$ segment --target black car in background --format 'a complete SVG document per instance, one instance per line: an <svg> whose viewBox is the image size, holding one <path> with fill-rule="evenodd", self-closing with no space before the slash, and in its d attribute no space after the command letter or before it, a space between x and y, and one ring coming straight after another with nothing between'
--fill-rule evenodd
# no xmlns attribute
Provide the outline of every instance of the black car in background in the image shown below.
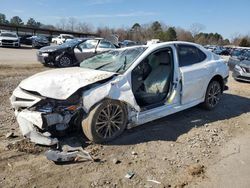
<svg viewBox="0 0 250 188"><path fill-rule="evenodd" d="M47 46L51 45L50 44L50 43L47 37L43 36L33 36L29 38L31 40L31 44L33 48L41 48Z"/></svg>
<svg viewBox="0 0 250 188"><path fill-rule="evenodd" d="M45 47L44 47L39 50L38 49L37 55L38 61L45 65L50 66L63 67L67 67L79 65L84 59L91 57L99 53L110 50L116 48L116 46L109 41L106 40L101 38L84 38L80 39L73 39L67 42L60 45Z"/></svg>
<svg viewBox="0 0 250 188"><path fill-rule="evenodd" d="M28 45L32 45L32 41L30 37L32 37L32 35L24 35L20 37L20 44Z"/></svg>

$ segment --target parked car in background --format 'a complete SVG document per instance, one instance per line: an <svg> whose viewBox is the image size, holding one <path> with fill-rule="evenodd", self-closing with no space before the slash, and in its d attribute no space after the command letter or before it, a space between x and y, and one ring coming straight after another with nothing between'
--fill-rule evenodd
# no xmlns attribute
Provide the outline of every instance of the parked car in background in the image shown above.
<svg viewBox="0 0 250 188"><path fill-rule="evenodd" d="M19 38L17 34L13 32L2 31L0 34L0 46L13 47L20 47L20 42Z"/></svg>
<svg viewBox="0 0 250 188"><path fill-rule="evenodd" d="M110 50L111 49L115 49L116 47L110 42L104 39L100 38L96 38L90 39L91 38L87 38L83 39L73 39L61 45L46 47L41 48L37 53L38 61L39 61L45 65L55 66L60 67L68 67L72 66L79 65L80 62L85 59L93 56L99 53Z"/></svg>
<svg viewBox="0 0 250 188"><path fill-rule="evenodd" d="M47 46L51 45L50 44L49 39L44 36L38 35L40 36L34 36L30 37L30 39L32 42L32 47L35 48L41 48Z"/></svg>
<svg viewBox="0 0 250 188"><path fill-rule="evenodd" d="M32 35L24 35L20 37L20 44L28 45L32 45L32 41L30 37L34 36Z"/></svg>
<svg viewBox="0 0 250 188"><path fill-rule="evenodd" d="M230 55L229 49L228 51L226 48L220 46L218 47L217 47L211 51L218 55L223 55L227 56Z"/></svg>
<svg viewBox="0 0 250 188"><path fill-rule="evenodd" d="M136 46L117 49L102 53L81 62L80 67L56 69L36 74L22 81L14 91L10 99L21 130L24 136L39 144L48 145L53 145L59 143L54 133L67 134L67 131L74 129L82 130L89 140L98 143L108 142L116 138L126 129L149 122L200 104L205 108L209 110L216 108L220 101L227 82L228 74L228 68L224 60L215 54L208 51L201 46L196 44L184 42L166 42L147 46ZM81 48L80 45L86 46L96 44L93 40L108 43L100 39L85 39L73 49ZM42 134L45 132L49 134Z"/></svg>
<svg viewBox="0 0 250 188"><path fill-rule="evenodd" d="M125 40L121 42L120 42L119 46L122 47L126 47L138 45L137 42L129 40Z"/></svg>
<svg viewBox="0 0 250 188"><path fill-rule="evenodd" d="M237 64L234 66L233 73L232 75L235 80L241 81L245 81L250 82L250 60L244 60L242 61L241 61Z"/></svg>
<svg viewBox="0 0 250 188"><path fill-rule="evenodd" d="M65 41L69 39L74 39L74 36L73 35L65 34L60 34L60 35L54 38L52 38L52 43L58 44L59 45L65 43L63 42L67 42Z"/></svg>
<svg viewBox="0 0 250 188"><path fill-rule="evenodd" d="M243 53L243 51L238 49L234 49L231 53L231 56L229 57L228 64L230 70L233 70L235 65L239 63L241 61L241 57Z"/></svg>

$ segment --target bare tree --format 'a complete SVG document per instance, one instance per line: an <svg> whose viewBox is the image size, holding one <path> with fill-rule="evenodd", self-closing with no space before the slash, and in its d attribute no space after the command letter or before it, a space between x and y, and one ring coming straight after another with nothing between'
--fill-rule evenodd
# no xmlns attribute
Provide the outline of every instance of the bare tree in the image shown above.
<svg viewBox="0 0 250 188"><path fill-rule="evenodd" d="M194 39L190 31L187 31L181 28L176 28L177 38L179 41L183 41L194 42Z"/></svg>
<svg viewBox="0 0 250 188"><path fill-rule="evenodd" d="M57 25L58 29L65 30L66 28L67 21L66 18L61 18L63 19L60 19L59 23Z"/></svg>
<svg viewBox="0 0 250 188"><path fill-rule="evenodd" d="M93 30L93 26L87 23L83 22L79 22L77 26L77 31L85 33L92 33L94 29Z"/></svg>
<svg viewBox="0 0 250 188"><path fill-rule="evenodd" d="M205 26L203 24L197 23L193 23L190 27L190 32L192 33L193 37L205 29Z"/></svg>
<svg viewBox="0 0 250 188"><path fill-rule="evenodd" d="M77 19L73 17L69 17L71 18L68 18L68 28L67 26L68 30L72 31L75 31L75 28L77 23Z"/></svg>

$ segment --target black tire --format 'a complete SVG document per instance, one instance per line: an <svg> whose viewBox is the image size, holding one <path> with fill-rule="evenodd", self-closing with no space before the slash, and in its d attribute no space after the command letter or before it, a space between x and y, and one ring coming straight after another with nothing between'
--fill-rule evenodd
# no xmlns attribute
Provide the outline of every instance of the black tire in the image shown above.
<svg viewBox="0 0 250 188"><path fill-rule="evenodd" d="M221 98L222 92L222 88L220 84L217 80L212 80L209 84L207 89L205 97L205 101L202 103L202 107L207 110L211 110L215 108L218 104Z"/></svg>
<svg viewBox="0 0 250 188"><path fill-rule="evenodd" d="M72 58L68 55L64 55L58 59L58 64L57 62L58 67L68 67L72 66L73 62L72 63Z"/></svg>
<svg viewBox="0 0 250 188"><path fill-rule="evenodd" d="M127 112L124 104L119 101L111 100L104 100L97 105L90 111L87 117L82 122L82 128L84 133L89 140L94 142L97 143L104 143L112 140L119 136L124 130L126 128L127 122Z"/></svg>

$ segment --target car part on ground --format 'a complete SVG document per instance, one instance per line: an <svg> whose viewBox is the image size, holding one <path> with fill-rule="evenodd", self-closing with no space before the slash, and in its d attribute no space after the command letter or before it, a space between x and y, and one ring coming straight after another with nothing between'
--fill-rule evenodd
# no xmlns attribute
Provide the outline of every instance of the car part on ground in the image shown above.
<svg viewBox="0 0 250 188"><path fill-rule="evenodd" d="M86 151L85 151L81 148L72 148L69 150L65 151L53 150L49 150L45 152L45 155L47 159L53 161L57 163L72 162L81 161L79 160L85 159L89 160L94 161L94 160L90 154Z"/></svg>
<svg viewBox="0 0 250 188"><path fill-rule="evenodd" d="M61 67L69 67L78 65L85 59L93 56L99 53L100 53L117 48L112 43L104 39L100 38L86 39L73 39L61 45L41 48L37 53L37 57L38 61L45 65Z"/></svg>
<svg viewBox="0 0 250 188"><path fill-rule="evenodd" d="M2 45L2 47L6 46L7 47L20 47L20 42L19 38L16 33L12 32L10 32L4 31L6 32L1 32L0 35L0 48Z"/></svg>
<svg viewBox="0 0 250 188"><path fill-rule="evenodd" d="M36 142L47 145L57 144L56 135L63 135L72 130L83 130L86 135L91 141L99 143L110 141L120 135L125 128L131 128L197 105L204 102L206 107L211 110L218 105L228 77L228 68L223 59L213 53L206 50L199 45L185 42L167 42L144 46L137 46L113 50L96 55L81 62L80 67L52 70L39 73L21 82L14 92L10 99L12 105L15 110L19 125L24 136L29 138Z"/></svg>

